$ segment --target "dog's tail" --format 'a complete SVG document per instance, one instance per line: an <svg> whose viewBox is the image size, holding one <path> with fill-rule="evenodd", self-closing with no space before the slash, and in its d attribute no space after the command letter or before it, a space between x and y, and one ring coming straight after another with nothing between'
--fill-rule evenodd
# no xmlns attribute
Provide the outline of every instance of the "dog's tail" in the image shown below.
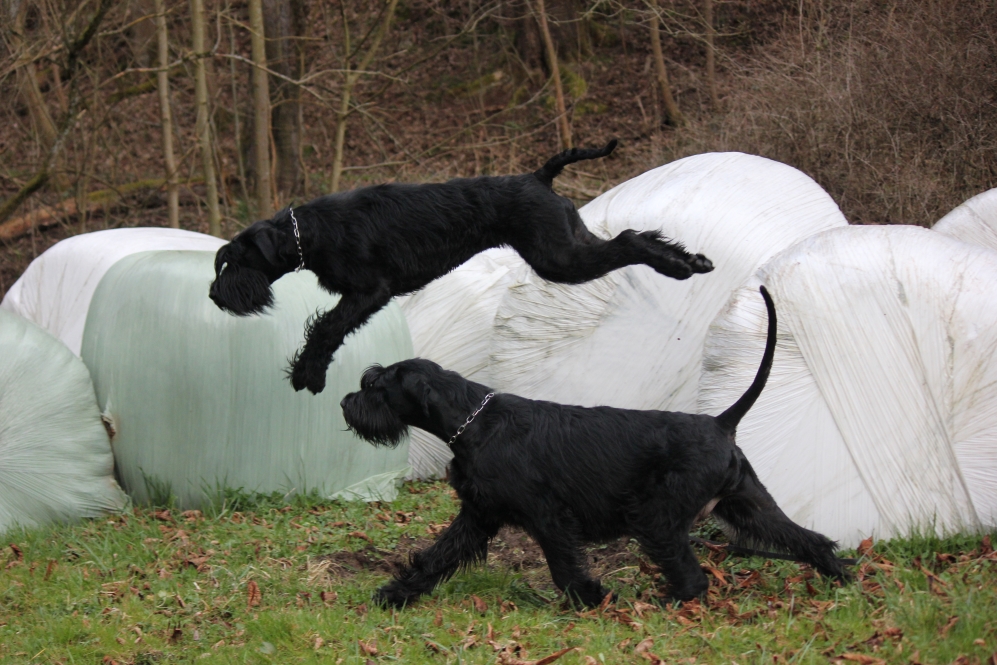
<svg viewBox="0 0 997 665"><path fill-rule="evenodd" d="M606 146L600 149L583 149L575 148L564 151L553 157L540 169L534 172L534 176L540 180L549 187L552 187L553 179L560 174L564 167L575 162L605 157L612 153L618 143L617 139L612 139Z"/></svg>
<svg viewBox="0 0 997 665"><path fill-rule="evenodd" d="M740 421L753 405L765 386L772 364L776 342L777 322L774 304L766 288L761 286L760 291L766 305L768 317L768 327L766 345L761 363L754 380L745 393L730 407L716 418L721 428L728 432L734 432Z"/></svg>

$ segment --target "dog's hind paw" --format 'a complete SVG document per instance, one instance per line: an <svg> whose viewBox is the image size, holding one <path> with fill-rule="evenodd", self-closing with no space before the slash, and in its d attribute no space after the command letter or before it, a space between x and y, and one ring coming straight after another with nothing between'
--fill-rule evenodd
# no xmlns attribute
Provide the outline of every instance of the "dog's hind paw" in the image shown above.
<svg viewBox="0 0 997 665"><path fill-rule="evenodd" d="M713 271L714 267L712 263L708 258L701 254L695 254L689 262L689 266L693 273L707 273Z"/></svg>
<svg viewBox="0 0 997 665"><path fill-rule="evenodd" d="M412 603L418 598L418 594L415 595L407 594L397 588L395 584L390 583L381 587L373 594L372 601L379 606L387 608L402 609L406 606Z"/></svg>

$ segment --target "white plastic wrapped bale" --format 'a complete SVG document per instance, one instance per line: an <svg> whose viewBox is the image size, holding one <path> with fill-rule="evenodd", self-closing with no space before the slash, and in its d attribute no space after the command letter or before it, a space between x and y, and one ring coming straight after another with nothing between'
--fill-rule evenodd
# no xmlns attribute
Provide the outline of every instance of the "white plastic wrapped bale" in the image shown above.
<svg viewBox="0 0 997 665"><path fill-rule="evenodd" d="M134 253L155 250L216 250L226 241L208 235L172 228L122 228L82 234L61 241L37 257L7 292L0 307L14 312L37 324L65 343L76 356L80 354L84 325L92 296L103 275L119 260Z"/></svg>
<svg viewBox="0 0 997 665"><path fill-rule="evenodd" d="M958 239L992 249L997 250L997 187L980 194L964 202L941 219L933 226L933 230Z"/></svg>
<svg viewBox="0 0 997 665"><path fill-rule="evenodd" d="M198 251L158 251L133 254L118 261L105 273L93 295L84 331L82 357L92 373L98 403L115 426L113 443L119 475L126 489L140 502L168 487L184 507L198 507L222 486L260 492L318 490L329 495L368 500L394 498L396 480L408 472L408 443L390 449L374 447L348 432L339 403L346 392L357 390L363 369L374 363L388 364L412 356L411 338L399 306L390 304L345 341L329 369L326 389L318 395L293 391L283 374L290 356L302 344L304 321L317 310L334 307L337 298L321 290L311 272L289 273L274 283L275 307L263 316L236 317L219 310L207 295L213 276L214 253Z"/></svg>
<svg viewBox="0 0 997 665"><path fill-rule="evenodd" d="M412 338L415 355L432 360L470 380L486 384L493 383L488 370L491 331L496 311L508 285L514 281L516 272L530 269L514 250L506 248L487 250L412 295L399 299L399 303L406 317ZM441 477L452 456L444 442L421 430L412 428L409 459L414 478Z"/></svg>
<svg viewBox="0 0 997 665"><path fill-rule="evenodd" d="M492 338L491 373L498 389L529 397L587 406L606 405L628 408L688 410L695 409L701 368L702 345L710 322L728 301L731 293L767 259L803 238L847 223L834 202L822 188L800 171L764 158L738 153L710 153L686 158L649 171L618 186L581 208L581 215L592 232L609 238L628 228L659 231L713 260L715 271L680 282L661 275L646 266L630 266L583 285L561 285L544 281L530 271L508 289L496 315Z"/></svg>
<svg viewBox="0 0 997 665"><path fill-rule="evenodd" d="M51 335L16 314L0 310L0 534L15 526L29 526L95 516L124 508L128 499L114 480L111 448L96 402L90 376L82 361Z"/></svg>
<svg viewBox="0 0 997 665"><path fill-rule="evenodd" d="M764 345L767 315L756 287L763 281L775 300L779 327L774 364L765 391L738 427L738 442L763 482L790 518L853 548L865 537L883 538L908 535L914 530L942 534L997 526L997 308L992 291L997 279L997 253L914 226L838 228L809 238L772 259L738 291L712 325L706 342L699 412L719 414L752 382Z"/></svg>

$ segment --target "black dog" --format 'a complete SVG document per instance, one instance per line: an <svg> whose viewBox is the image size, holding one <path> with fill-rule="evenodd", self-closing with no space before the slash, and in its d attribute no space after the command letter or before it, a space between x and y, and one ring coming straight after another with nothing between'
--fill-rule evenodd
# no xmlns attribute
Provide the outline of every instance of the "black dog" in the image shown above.
<svg viewBox="0 0 997 665"><path fill-rule="evenodd" d="M736 426L762 391L772 363L776 336L775 309L763 286L769 319L767 346L755 380L739 400L720 416L568 406L498 393L420 358L368 369L361 378L361 391L347 395L341 403L347 424L361 437L377 445L393 445L413 425L448 441L454 453L449 478L462 502L459 514L431 547L412 556L409 565L377 592L377 601L399 608L411 602L464 567L486 558L488 542L504 524L524 527L543 549L554 583L572 599L590 607L599 604L608 591L586 571L580 545L628 535L636 538L670 583L670 596L683 601L705 593L709 584L688 541L693 521L713 510L734 540L765 544L789 552L829 576L845 580L849 576L834 553L835 542L795 524L777 506L734 441Z"/></svg>
<svg viewBox="0 0 997 665"><path fill-rule="evenodd" d="M664 240L657 231L625 231L609 242L589 233L571 201L552 192L552 181L568 163L608 156L616 146L615 139L602 149L568 150L554 157L535 173L516 176L457 179L441 184L408 185L386 184L323 197L300 207L279 212L273 219L254 223L217 251L215 263L216 275L209 296L221 308L239 316L260 313L273 304L271 284L285 274L304 267L315 273L322 288L343 295L337 306L306 324L306 344L293 358L290 376L293 388L322 392L328 365L346 336L361 326L396 295L414 292L488 248L511 245L544 279L565 283L583 283L630 264L645 264L666 276L682 279L712 270L712 263L700 254L691 255L679 244Z"/></svg>

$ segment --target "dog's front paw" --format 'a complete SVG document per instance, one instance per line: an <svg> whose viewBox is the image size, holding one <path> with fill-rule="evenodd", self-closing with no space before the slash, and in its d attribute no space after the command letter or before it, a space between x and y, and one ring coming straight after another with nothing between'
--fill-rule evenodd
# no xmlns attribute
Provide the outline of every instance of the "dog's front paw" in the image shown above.
<svg viewBox="0 0 997 665"><path fill-rule="evenodd" d="M304 355L295 359L292 365L290 376L292 386L297 392L306 388L314 394L319 394L324 390L326 383L327 364L315 361Z"/></svg>
<svg viewBox="0 0 997 665"><path fill-rule="evenodd" d="M379 606L387 608L402 609L407 605L411 604L418 598L419 594L411 594L398 587L397 582L392 582L383 586L376 591L373 596L372 601Z"/></svg>
<svg viewBox="0 0 997 665"><path fill-rule="evenodd" d="M712 263L708 258L701 254L695 254L689 262L689 266L693 273L697 273L701 274L710 272L714 270L714 267Z"/></svg>

